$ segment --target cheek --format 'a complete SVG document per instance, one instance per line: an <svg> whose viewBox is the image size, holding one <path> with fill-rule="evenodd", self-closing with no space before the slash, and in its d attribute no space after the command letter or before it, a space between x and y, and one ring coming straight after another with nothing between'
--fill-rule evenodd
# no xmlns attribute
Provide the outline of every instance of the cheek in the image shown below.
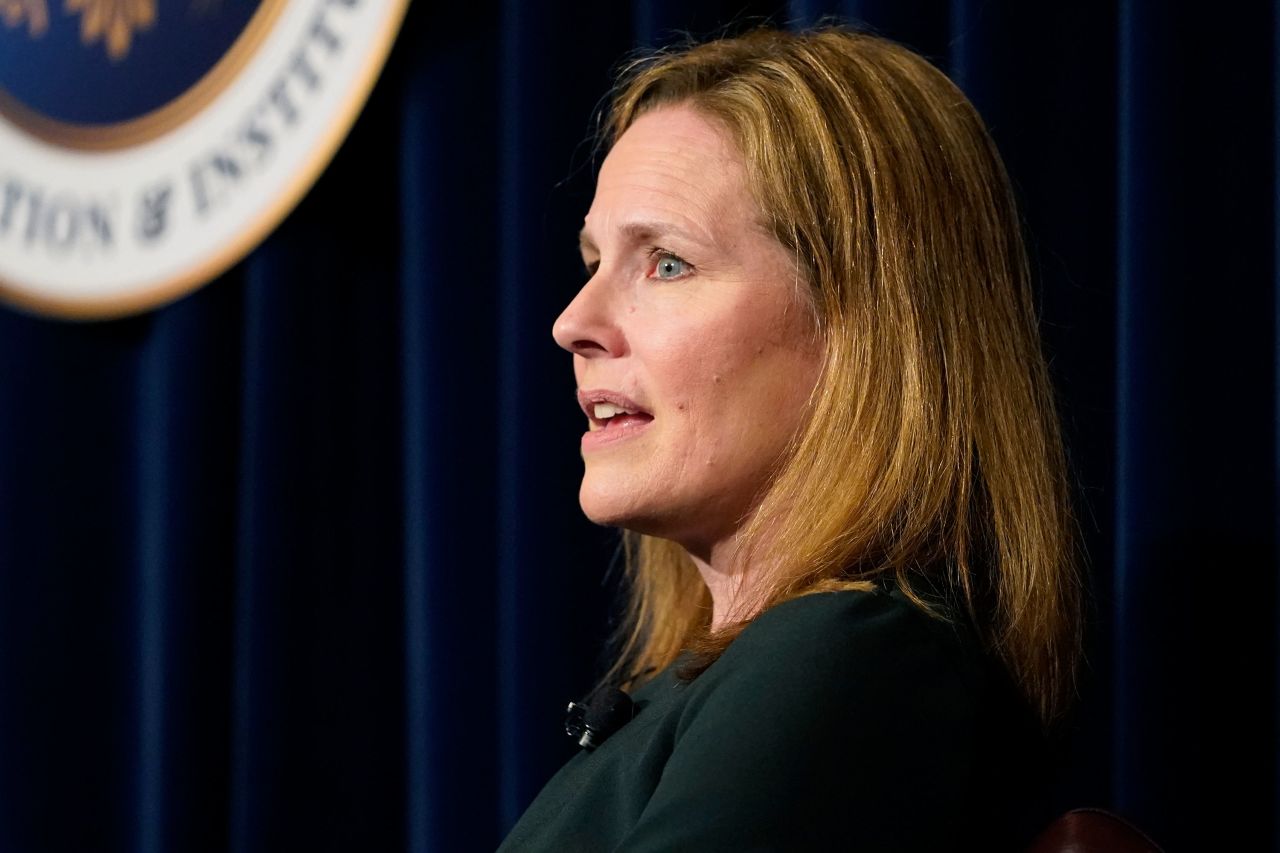
<svg viewBox="0 0 1280 853"><path fill-rule="evenodd" d="M672 313L679 319L645 323L643 333L632 337L639 363L645 365L653 380L661 384L664 392L698 408L710 400L738 397L746 392L767 394L768 401L800 391L806 399L819 355L798 307L769 306L768 310L751 302L729 306L716 306L719 310L697 310L711 306L683 306L686 310Z"/></svg>
<svg viewBox="0 0 1280 853"><path fill-rule="evenodd" d="M799 361L778 348L747 341L725 341L679 353L668 349L660 359L652 362L652 380L661 387L671 425L682 437L682 442L672 447L689 465L705 471L729 462L745 474L754 456L771 456L782 432L788 438L791 428L789 414L802 407L812 382L801 373Z"/></svg>
<svg viewBox="0 0 1280 853"><path fill-rule="evenodd" d="M648 379L662 395L666 405L687 417L696 415L708 400L708 395L718 382L712 377L723 372L728 359L725 345L714 323L693 322L686 316L680 321L649 324L644 334L633 339L637 364L641 366Z"/></svg>
<svg viewBox="0 0 1280 853"><path fill-rule="evenodd" d="M749 342L738 352L723 362L721 391L723 411L734 413L724 433L731 436L743 455L769 466L783 450L803 421L817 377L820 357L816 350L802 348L793 341L762 340Z"/></svg>
<svg viewBox="0 0 1280 853"><path fill-rule="evenodd" d="M674 329L670 335L655 338L647 358L641 357L653 382L659 386L668 406L685 418L705 418L723 404L725 395L744 364L739 348L726 341L712 328Z"/></svg>
<svg viewBox="0 0 1280 853"><path fill-rule="evenodd" d="M732 306L685 305L681 311L668 311L644 325L644 334L633 336L634 353L646 376L644 383L659 394L673 428L680 431L684 443L672 449L686 457L686 464L705 467L731 456L741 465L738 455L762 454L771 456L796 428L816 378L820 356L800 308L769 304L758 297Z"/></svg>

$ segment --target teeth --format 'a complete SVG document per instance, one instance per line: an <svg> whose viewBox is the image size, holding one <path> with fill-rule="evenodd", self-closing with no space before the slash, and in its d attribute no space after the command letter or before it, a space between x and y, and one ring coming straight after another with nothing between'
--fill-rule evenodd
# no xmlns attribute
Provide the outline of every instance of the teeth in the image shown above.
<svg viewBox="0 0 1280 853"><path fill-rule="evenodd" d="M622 414L633 414L626 409L607 403L594 403L594 417L598 420L604 420Z"/></svg>

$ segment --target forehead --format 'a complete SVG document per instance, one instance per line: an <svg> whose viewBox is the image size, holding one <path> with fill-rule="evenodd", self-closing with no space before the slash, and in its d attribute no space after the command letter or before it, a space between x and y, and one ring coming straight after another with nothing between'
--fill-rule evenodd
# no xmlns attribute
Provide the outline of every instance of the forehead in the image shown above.
<svg viewBox="0 0 1280 853"><path fill-rule="evenodd" d="M619 138L602 165L592 206L586 217L583 237L592 242L606 238L608 230L623 227L634 221L658 220L692 232L695 237L714 240L730 229L739 229L756 221L755 206L747 188L742 158L724 129L688 105L658 107L641 115Z"/></svg>

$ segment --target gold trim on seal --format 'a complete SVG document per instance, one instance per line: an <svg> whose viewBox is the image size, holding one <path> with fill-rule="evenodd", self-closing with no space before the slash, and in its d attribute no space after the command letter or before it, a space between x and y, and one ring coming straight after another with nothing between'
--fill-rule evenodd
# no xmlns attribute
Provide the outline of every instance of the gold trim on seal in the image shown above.
<svg viewBox="0 0 1280 853"><path fill-rule="evenodd" d="M386 60L411 0L391 0L391 4L345 99L331 121L327 134L320 139L278 195L275 203L261 211L232 241L200 264L145 289L107 296L86 298L50 295L16 287L0 278L0 297L11 306L34 313L71 320L102 320L120 318L156 308L184 296L220 275L254 249L294 208L331 160L357 118Z"/></svg>
<svg viewBox="0 0 1280 853"><path fill-rule="evenodd" d="M287 0L264 0L231 47L205 75L179 96L160 107L135 119L104 125L77 124L53 119L33 110L0 86L0 114L31 134L47 142L67 148L96 151L114 150L139 145L178 127L205 108L239 73L252 57L283 11Z"/></svg>

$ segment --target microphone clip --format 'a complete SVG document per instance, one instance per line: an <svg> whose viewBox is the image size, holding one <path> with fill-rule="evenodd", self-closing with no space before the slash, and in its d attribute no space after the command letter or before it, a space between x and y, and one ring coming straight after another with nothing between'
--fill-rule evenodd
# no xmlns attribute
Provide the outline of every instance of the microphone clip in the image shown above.
<svg viewBox="0 0 1280 853"><path fill-rule="evenodd" d="M590 751L597 747L614 732L634 718L635 706L629 695L615 686L600 689L581 702L569 702L565 723L565 732L582 747Z"/></svg>

